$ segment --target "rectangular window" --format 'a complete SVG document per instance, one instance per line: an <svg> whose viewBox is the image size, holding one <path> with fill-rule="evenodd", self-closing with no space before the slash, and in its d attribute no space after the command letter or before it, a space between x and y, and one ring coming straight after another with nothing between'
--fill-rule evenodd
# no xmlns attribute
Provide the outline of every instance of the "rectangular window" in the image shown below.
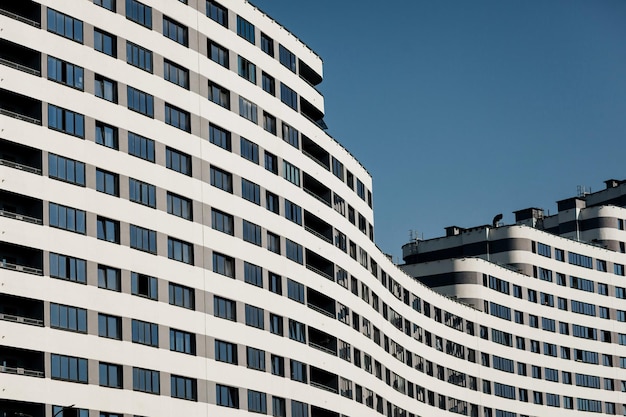
<svg viewBox="0 0 626 417"><path fill-rule="evenodd" d="M242 197L247 200L255 204L260 205L260 188L258 184L252 182L242 178Z"/></svg>
<svg viewBox="0 0 626 417"><path fill-rule="evenodd" d="M291 260L300 264L303 264L303 250L301 245L286 238L286 254L287 258Z"/></svg>
<svg viewBox="0 0 626 417"><path fill-rule="evenodd" d="M219 384L216 384L216 405L221 406L232 408L239 408L239 403L238 388L234 387L227 386Z"/></svg>
<svg viewBox="0 0 626 417"><path fill-rule="evenodd" d="M264 152L265 168L265 169L275 174L278 174L278 161L277 156L273 154L266 151Z"/></svg>
<svg viewBox="0 0 626 417"><path fill-rule="evenodd" d="M239 16L237 16L237 34L251 43L255 45L255 27L251 23Z"/></svg>
<svg viewBox="0 0 626 417"><path fill-rule="evenodd" d="M280 63L291 71L296 73L296 67L297 63L296 56L282 45L279 45L279 59Z"/></svg>
<svg viewBox="0 0 626 417"><path fill-rule="evenodd" d="M260 308L247 304L245 306L245 322L247 326L255 327L260 329L264 329L264 310Z"/></svg>
<svg viewBox="0 0 626 417"><path fill-rule="evenodd" d="M209 138L210 142L230 152L231 150L231 133L228 131L214 124L210 123L209 126Z"/></svg>
<svg viewBox="0 0 626 417"><path fill-rule="evenodd" d="M208 86L209 92L208 99L212 102L227 109L230 109L230 91L224 88L219 85L209 81Z"/></svg>
<svg viewBox="0 0 626 417"><path fill-rule="evenodd" d="M165 123L189 133L191 132L191 128L190 113L186 111L172 105L168 103L165 103Z"/></svg>
<svg viewBox="0 0 626 417"><path fill-rule="evenodd" d="M279 199L277 195L268 191L266 191L266 209L276 214L279 214Z"/></svg>
<svg viewBox="0 0 626 417"><path fill-rule="evenodd" d="M247 347L247 367L256 370L265 371L265 351L257 349L251 347Z"/></svg>
<svg viewBox="0 0 626 417"><path fill-rule="evenodd" d="M232 174L231 174L216 167L212 166L210 168L210 181L211 185L230 193L234 192L233 191L232 186Z"/></svg>
<svg viewBox="0 0 626 417"><path fill-rule="evenodd" d="M591 292L595 292L595 290L594 281L589 280L572 276L570 276L570 287L584 291Z"/></svg>
<svg viewBox="0 0 626 417"><path fill-rule="evenodd" d="M84 138L84 115L62 108L49 104L48 105L48 128L56 130L81 138Z"/></svg>
<svg viewBox="0 0 626 417"><path fill-rule="evenodd" d="M151 51L142 47L131 42L127 41L126 45L126 55L127 63L150 73L152 73L153 69L153 60Z"/></svg>
<svg viewBox="0 0 626 417"><path fill-rule="evenodd" d="M295 281L288 279L288 298L300 303L305 304L304 291L304 285Z"/></svg>
<svg viewBox="0 0 626 417"><path fill-rule="evenodd" d="M240 155L244 158L256 164L260 163L259 162L259 149L257 144L248 140L242 136L240 139Z"/></svg>
<svg viewBox="0 0 626 417"><path fill-rule="evenodd" d="M157 252L156 241L156 231L151 230L131 224L130 227L130 248L136 249L154 254L158 253Z"/></svg>
<svg viewBox="0 0 626 417"><path fill-rule="evenodd" d="M209 58L213 61L226 68L229 68L229 50L220 45L210 40L207 41Z"/></svg>
<svg viewBox="0 0 626 417"><path fill-rule="evenodd" d="M258 123L258 112L256 104L255 104L248 100L240 96L239 99L239 115L252 122L256 124Z"/></svg>
<svg viewBox="0 0 626 417"><path fill-rule="evenodd" d="M191 156L168 147L166 149L166 166L167 168L178 172L191 177L192 172Z"/></svg>
<svg viewBox="0 0 626 417"><path fill-rule="evenodd" d="M98 264L98 287L109 290L114 291L121 292L121 270L117 268L109 267L104 265Z"/></svg>
<svg viewBox="0 0 626 417"><path fill-rule="evenodd" d="M292 359L290 360L291 378L292 380L300 382L307 383L308 378L307 377L307 365L301 362ZM292 401L292 405L293 403L295 401Z"/></svg>
<svg viewBox="0 0 626 417"><path fill-rule="evenodd" d="M129 109L135 111L152 118L154 117L154 101L153 96L142 91L136 89L130 86L127 86L127 105Z"/></svg>
<svg viewBox="0 0 626 417"><path fill-rule="evenodd" d="M96 190L103 193L115 196L119 196L119 177L117 174L99 169L96 169Z"/></svg>
<svg viewBox="0 0 626 417"><path fill-rule="evenodd" d="M155 148L154 141L141 136L131 132L128 132L128 152L129 154L137 157L151 162L155 162Z"/></svg>
<svg viewBox="0 0 626 417"><path fill-rule="evenodd" d="M270 333L278 335L282 337L283 335L283 317L270 313Z"/></svg>
<svg viewBox="0 0 626 417"><path fill-rule="evenodd" d="M300 185L300 170L296 167L287 161L283 161L283 177L288 181L299 187Z"/></svg>
<svg viewBox="0 0 626 417"><path fill-rule="evenodd" d="M127 19L146 27L152 30L152 11L151 7L145 5L135 0L126 0L126 15Z"/></svg>
<svg viewBox="0 0 626 417"><path fill-rule="evenodd" d="M232 235L234 234L234 221L233 216L215 209L212 209L212 228L227 234Z"/></svg>
<svg viewBox="0 0 626 417"><path fill-rule="evenodd" d="M208 17L224 27L228 27L228 9L216 2L212 0L207 0L206 5L206 13Z"/></svg>
<svg viewBox="0 0 626 417"><path fill-rule="evenodd" d="M121 328L121 318L119 317L98 313L98 335L101 337L110 338L120 340L122 339Z"/></svg>
<svg viewBox="0 0 626 417"><path fill-rule="evenodd" d="M268 231L267 234L267 249L270 251L280 255L281 251L280 236L277 235Z"/></svg>
<svg viewBox="0 0 626 417"><path fill-rule="evenodd" d="M248 411L258 413L267 414L266 398L266 394L258 391L248 390Z"/></svg>
<svg viewBox="0 0 626 417"><path fill-rule="evenodd" d="M274 57L274 42L272 38L263 33L261 33L261 47L262 51L271 56Z"/></svg>
<svg viewBox="0 0 626 417"><path fill-rule="evenodd" d="M169 283L169 304L189 309L194 310L195 306L195 302L194 289L177 284Z"/></svg>
<svg viewBox="0 0 626 417"><path fill-rule="evenodd" d="M263 129L275 135L277 134L277 131L276 118L270 114L264 111L263 114Z"/></svg>
<svg viewBox="0 0 626 417"><path fill-rule="evenodd" d="M47 10L47 29L48 31L83 44L83 22L49 8Z"/></svg>
<svg viewBox="0 0 626 417"><path fill-rule="evenodd" d="M252 243L258 246L262 246L261 233L261 227L253 223L243 220L243 240Z"/></svg>
<svg viewBox="0 0 626 417"><path fill-rule="evenodd" d="M50 303L50 326L54 328L66 330L83 333L87 333L87 310L80 308L64 305L54 303Z"/></svg>
<svg viewBox="0 0 626 417"><path fill-rule="evenodd" d="M53 203L49 203L49 226L82 234L86 234L86 211L64 206Z"/></svg>
<svg viewBox="0 0 626 417"><path fill-rule="evenodd" d="M291 417L309 417L308 408L308 404L293 400L291 400ZM380 409L379 411L382 415L382 397L377 396L379 405L380 403Z"/></svg>
<svg viewBox="0 0 626 417"><path fill-rule="evenodd" d="M246 59L238 55L238 74L245 79L251 83L256 84L256 65L252 63Z"/></svg>
<svg viewBox="0 0 626 417"><path fill-rule="evenodd" d="M189 199L167 191L167 211L168 213L187 220L193 220L192 207L192 201Z"/></svg>
<svg viewBox="0 0 626 417"><path fill-rule="evenodd" d="M116 150L118 149L118 128L96 121L95 128L95 139L96 143Z"/></svg>
<svg viewBox="0 0 626 417"><path fill-rule="evenodd" d="M236 365L238 364L237 344L232 343L219 340L215 340L215 359L216 361L228 363Z"/></svg>
<svg viewBox="0 0 626 417"><path fill-rule="evenodd" d="M133 367L133 390L143 392L154 394L160 394L160 375L159 371L157 371Z"/></svg>
<svg viewBox="0 0 626 417"><path fill-rule="evenodd" d="M109 33L96 28L94 28L94 49L105 54L115 58L117 57L117 37Z"/></svg>
<svg viewBox="0 0 626 417"><path fill-rule="evenodd" d="M83 68L61 60L51 56L48 56L47 61L47 69L48 79L55 81L82 91L84 88L84 70Z"/></svg>
<svg viewBox="0 0 626 417"><path fill-rule="evenodd" d="M274 96L276 95L275 92L275 79L271 76L268 74L264 72L262 72L262 87L264 91Z"/></svg>
<svg viewBox="0 0 626 417"><path fill-rule="evenodd" d="M166 59L164 61L164 79L173 83L179 86L188 90L189 88L189 70Z"/></svg>
<svg viewBox="0 0 626 417"><path fill-rule="evenodd" d="M280 87L281 85L281 101L293 109L298 111L298 97L296 92L281 82Z"/></svg>
<svg viewBox="0 0 626 417"><path fill-rule="evenodd" d="M171 375L171 397L176 398L194 401L197 401L197 383L195 379L175 375Z"/></svg>
<svg viewBox="0 0 626 417"><path fill-rule="evenodd" d="M234 278L235 274L235 265L234 258L215 252L213 252L213 272L233 278Z"/></svg>
<svg viewBox="0 0 626 417"><path fill-rule="evenodd" d="M154 347L159 347L158 325L154 323L151 323L133 319L132 322L132 342Z"/></svg>
<svg viewBox="0 0 626 417"><path fill-rule="evenodd" d="M49 260L50 262L49 273L51 277L86 284L86 261L82 259L67 256L54 253L50 253Z"/></svg>
<svg viewBox="0 0 626 417"><path fill-rule="evenodd" d="M344 179L344 168L342 163L338 160L333 157L332 160L332 171L334 175L338 178L343 181Z"/></svg>
<svg viewBox="0 0 626 417"><path fill-rule="evenodd" d="M93 3L102 7L110 11L115 12L116 10L115 4L115 0L93 0ZM60 413L61 417L63 417L63 413Z"/></svg>
<svg viewBox="0 0 626 417"><path fill-rule="evenodd" d="M51 375L52 379L83 383L88 383L88 363L87 359L55 354L51 354Z"/></svg>
<svg viewBox="0 0 626 417"><path fill-rule="evenodd" d="M163 35L168 38L186 47L188 46L188 29L183 25L173 20L168 17L164 16L163 19Z"/></svg>
<svg viewBox="0 0 626 417"><path fill-rule="evenodd" d="M156 190L155 186L129 177L129 199L134 202L148 206L156 209Z"/></svg>
<svg viewBox="0 0 626 417"><path fill-rule="evenodd" d="M168 258L181 262L192 265L194 264L193 244L177 239L168 236Z"/></svg>
<svg viewBox="0 0 626 417"><path fill-rule="evenodd" d="M301 207L297 205L286 199L285 200L285 217L290 220L299 225L302 225L302 211Z"/></svg>
<svg viewBox="0 0 626 417"><path fill-rule="evenodd" d="M196 354L196 349L195 334L183 331L182 330L170 329L170 350L173 351L194 355Z"/></svg>
<svg viewBox="0 0 626 417"><path fill-rule="evenodd" d="M275 417L286 417L286 401L284 398L272 396L272 415ZM84 416L79 416L82 417Z"/></svg>
<svg viewBox="0 0 626 417"><path fill-rule="evenodd" d="M214 296L214 316L217 317L222 318L233 321L236 321L236 305L235 301L222 298L223 297Z"/></svg>
<svg viewBox="0 0 626 417"><path fill-rule="evenodd" d="M571 264L591 269L593 268L593 259L590 257L570 252L569 251L568 256L568 262Z"/></svg>
<svg viewBox="0 0 626 417"><path fill-rule="evenodd" d="M113 220L98 216L97 219L97 239L104 240L113 243L120 244L120 225L118 221Z"/></svg>
<svg viewBox="0 0 626 417"><path fill-rule="evenodd" d="M158 300L158 283L156 278L147 275L141 274L135 272L131 272L131 294L138 296L147 298L153 300Z"/></svg>

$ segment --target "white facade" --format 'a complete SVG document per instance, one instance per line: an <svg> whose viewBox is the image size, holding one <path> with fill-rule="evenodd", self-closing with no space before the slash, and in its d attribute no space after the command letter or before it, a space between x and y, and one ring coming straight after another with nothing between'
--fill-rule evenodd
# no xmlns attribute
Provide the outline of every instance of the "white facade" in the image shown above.
<svg viewBox="0 0 626 417"><path fill-rule="evenodd" d="M312 86L321 82L322 60L293 35L245 0L204 1L42 0L3 3L0 7L0 272L0 415L41 417L72 413L60 407L74 405L81 417L267 414L277 416L425 416L457 413L469 415L541 415L576 411L576 397L614 403L619 414L626 397L619 391L625 372L619 366L626 349L616 343L621 324L612 317L613 344L582 340L506 322L434 292L395 267L373 242L370 175L342 146L323 131L324 97ZM581 364L518 350L480 338L480 326L510 331L522 337L612 354L613 367ZM481 365L482 352L534 364L599 376L615 380L615 391L591 389L520 376ZM471 267L512 281L520 275L473 258ZM543 392L543 405L519 401L518 388ZM536 306L493 293L493 300L531 312ZM495 383L515 386L516 400L495 396ZM546 408L546 392L560 395L560 409ZM588 255L624 264L622 253L611 256ZM617 286L619 279L599 275L594 280ZM561 312L568 323L589 318ZM565 396L573 397L573 410L565 410ZM443 261L443 272L457 261ZM609 306L619 310L619 299Z"/></svg>

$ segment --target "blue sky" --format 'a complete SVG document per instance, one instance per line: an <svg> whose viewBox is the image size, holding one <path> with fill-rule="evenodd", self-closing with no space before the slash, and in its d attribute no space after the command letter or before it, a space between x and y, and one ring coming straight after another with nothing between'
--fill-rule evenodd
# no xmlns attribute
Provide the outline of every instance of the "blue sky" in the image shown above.
<svg viewBox="0 0 626 417"><path fill-rule="evenodd" d="M604 187L603 181L610 178L626 179L626 0L390 0L385 2L365 0L252 0L259 7L314 49L324 60L324 82L318 87L325 96L327 131L351 151L373 175L376 242L383 251L399 257L412 229L427 239L442 235L446 226L468 227L490 223L495 214L504 213L504 223L514 223L512 211L535 206L556 213L555 201L575 195L579 184L597 191Z"/></svg>

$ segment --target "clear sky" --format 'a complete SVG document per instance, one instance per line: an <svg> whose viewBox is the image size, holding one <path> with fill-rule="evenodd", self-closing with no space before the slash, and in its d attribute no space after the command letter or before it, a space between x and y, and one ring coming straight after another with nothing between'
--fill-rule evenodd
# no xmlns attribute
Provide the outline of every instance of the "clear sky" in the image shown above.
<svg viewBox="0 0 626 417"><path fill-rule="evenodd" d="M555 214L557 200L576 195L579 184L597 191L604 188L604 179L626 179L626 0L381 0L252 0L259 7L314 49L324 60L324 82L318 87L325 97L327 131L353 153L373 176L376 242L383 251L400 258L402 245L409 240L409 230L415 230L426 239L443 235L445 226L469 227L490 223L495 215L503 212L505 224L514 223L512 211L535 206Z"/></svg>

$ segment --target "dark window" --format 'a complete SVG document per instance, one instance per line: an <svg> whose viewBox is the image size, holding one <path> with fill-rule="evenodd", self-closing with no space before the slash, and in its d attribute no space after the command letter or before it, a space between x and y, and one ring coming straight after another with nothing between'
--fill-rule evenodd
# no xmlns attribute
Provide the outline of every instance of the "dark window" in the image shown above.
<svg viewBox="0 0 626 417"><path fill-rule="evenodd" d="M232 186L232 174L231 174L216 167L212 166L210 168L210 181L211 185L230 193L233 191Z"/></svg>
<svg viewBox="0 0 626 417"><path fill-rule="evenodd" d="M274 96L275 96L275 81L273 77L269 75L264 72L262 72L262 86L263 90Z"/></svg>
<svg viewBox="0 0 626 417"><path fill-rule="evenodd" d="M104 314L100 313L98 316L98 335L101 337L116 339L121 340L122 336L121 333L121 318L114 316Z"/></svg>
<svg viewBox="0 0 626 417"><path fill-rule="evenodd" d="M266 208L270 211L276 214L279 214L279 199L277 195L268 191L266 191Z"/></svg>
<svg viewBox="0 0 626 417"><path fill-rule="evenodd" d="M152 28L152 11L151 7L145 5L135 0L126 0L126 18L150 29Z"/></svg>
<svg viewBox="0 0 626 417"><path fill-rule="evenodd" d="M244 158L258 165L259 159L259 149L257 144L248 140L242 136L240 139L240 155Z"/></svg>
<svg viewBox="0 0 626 417"><path fill-rule="evenodd" d="M113 220L105 218L98 216L97 221L97 235L98 239L107 241L113 243L120 244L120 226L118 221Z"/></svg>
<svg viewBox="0 0 626 417"><path fill-rule="evenodd" d="M135 272L131 272L131 294L147 298L154 300L158 300L158 292L157 279L153 277L147 275L141 274Z"/></svg>
<svg viewBox="0 0 626 417"><path fill-rule="evenodd" d="M118 149L118 128L96 121L95 128L96 143L113 149Z"/></svg>
<svg viewBox="0 0 626 417"><path fill-rule="evenodd" d="M263 128L267 131L275 135L277 134L277 129L276 118L272 115L264 111L263 114Z"/></svg>
<svg viewBox="0 0 626 417"><path fill-rule="evenodd" d="M247 180L242 177L242 197L247 200L252 202L260 206L260 189L259 185Z"/></svg>
<svg viewBox="0 0 626 417"><path fill-rule="evenodd" d="M132 319L132 342L146 345L154 347L158 347L159 345L158 328L157 324Z"/></svg>
<svg viewBox="0 0 626 417"><path fill-rule="evenodd" d="M244 282L263 288L262 268L260 266L252 264L248 262L244 262Z"/></svg>
<svg viewBox="0 0 626 417"><path fill-rule="evenodd" d="M231 133L222 128L211 123L209 125L209 138L210 142L228 151L231 151Z"/></svg>
<svg viewBox="0 0 626 417"><path fill-rule="evenodd" d="M154 394L160 394L160 375L159 371L157 371L133 367L133 390L138 391Z"/></svg>
<svg viewBox="0 0 626 417"><path fill-rule="evenodd" d="M223 26L228 28L228 9L216 2L211 0L207 0L206 5L206 13L208 17Z"/></svg>
<svg viewBox="0 0 626 417"><path fill-rule="evenodd" d="M67 256L54 253L50 253L49 260L50 262L49 273L51 277L86 284L86 261L82 259Z"/></svg>
<svg viewBox="0 0 626 417"><path fill-rule="evenodd" d="M151 73L153 69L152 64L153 66L152 52L142 47L131 42L127 41L126 54L127 63Z"/></svg>
<svg viewBox="0 0 626 417"><path fill-rule="evenodd" d="M84 138L84 115L62 108L49 104L48 105L48 127L52 129L58 130L68 134L82 138Z"/></svg>
<svg viewBox="0 0 626 417"><path fill-rule="evenodd" d="M48 174L50 178L58 179L81 186L85 186L85 164L81 162L66 158L50 153L49 152L48 163Z"/></svg>
<svg viewBox="0 0 626 417"><path fill-rule="evenodd" d="M167 212L176 216L183 218L187 220L193 220L192 207L192 201L184 197L168 192L167 193Z"/></svg>
<svg viewBox="0 0 626 417"><path fill-rule="evenodd" d="M215 296L214 299L214 316L217 317L222 318L233 321L236 321L236 305L235 301L225 299L221 297Z"/></svg>
<svg viewBox="0 0 626 417"><path fill-rule="evenodd" d="M87 359L55 354L51 354L51 378L56 379L74 382L87 383L88 381L88 369L87 365L88 363Z"/></svg>
<svg viewBox="0 0 626 417"><path fill-rule="evenodd" d="M120 269L106 266L104 265L98 265L98 287L101 288L118 292L121 291L121 273Z"/></svg>
<svg viewBox="0 0 626 417"><path fill-rule="evenodd" d="M239 115L254 123L258 123L258 112L257 105L246 99L240 96L239 99Z"/></svg>
<svg viewBox="0 0 626 417"><path fill-rule="evenodd" d="M188 29L183 25L165 16L163 18L163 35L172 40L184 46L188 46Z"/></svg>
<svg viewBox="0 0 626 417"><path fill-rule="evenodd" d="M233 278L234 278L235 274L234 258L215 252L213 252L213 272Z"/></svg>
<svg viewBox="0 0 626 417"><path fill-rule="evenodd" d="M87 333L87 312L85 309L53 303L50 303L50 327L83 333Z"/></svg>
<svg viewBox="0 0 626 417"><path fill-rule="evenodd" d="M181 262L193 265L194 263L193 249L193 245L190 243L170 237L168 237L168 258Z"/></svg>
<svg viewBox="0 0 626 417"><path fill-rule="evenodd" d="M234 221L233 216L213 208L212 209L212 228L227 234L232 235L234 234Z"/></svg>
<svg viewBox="0 0 626 417"><path fill-rule="evenodd" d="M265 414L267 413L266 398L266 394L258 391L248 390L248 411L253 412Z"/></svg>
<svg viewBox="0 0 626 417"><path fill-rule="evenodd" d="M219 340L215 340L215 360L236 365L238 364L237 346L236 344Z"/></svg>
<svg viewBox="0 0 626 417"><path fill-rule="evenodd" d="M155 186L129 177L129 199L134 202L148 206L156 209L156 190Z"/></svg>
<svg viewBox="0 0 626 417"><path fill-rule="evenodd" d="M229 50L220 45L210 40L208 40L208 52L209 58L213 61L226 68L229 68Z"/></svg>
<svg viewBox="0 0 626 417"><path fill-rule="evenodd" d="M85 234L86 230L86 213L85 211L53 203L49 203L49 226L82 234Z"/></svg>
<svg viewBox="0 0 626 417"><path fill-rule="evenodd" d="M136 249L154 254L158 253L157 252L156 241L156 232L142 227L137 226L130 224L130 248Z"/></svg>
<svg viewBox="0 0 626 417"><path fill-rule="evenodd" d="M255 27L251 23L239 16L237 16L237 34L253 44L255 44Z"/></svg>
<svg viewBox="0 0 626 417"><path fill-rule="evenodd" d="M185 69L185 68L165 59L164 62L164 79L180 86L186 89L189 89L189 70Z"/></svg>
<svg viewBox="0 0 626 417"><path fill-rule="evenodd" d="M83 22L49 8L47 10L47 29L48 31L83 44Z"/></svg>
<svg viewBox="0 0 626 417"><path fill-rule="evenodd" d="M264 310L260 308L247 304L245 306L245 321L246 325L257 328L264 329Z"/></svg>
<svg viewBox="0 0 626 417"><path fill-rule="evenodd" d="M264 153L265 165L265 169L275 174L278 174L278 161L277 156L273 154L266 151Z"/></svg>
<svg viewBox="0 0 626 417"><path fill-rule="evenodd" d="M109 33L102 31L98 29L94 29L94 48L98 51L113 57L117 57L117 38L113 35Z"/></svg>
<svg viewBox="0 0 626 417"><path fill-rule="evenodd" d="M233 408L239 408L239 403L238 388L226 386L224 385L216 384L216 405Z"/></svg>
<svg viewBox="0 0 626 417"><path fill-rule="evenodd" d="M299 225L302 225L302 211L301 207L297 205L286 199L285 200L285 217L290 220Z"/></svg>
<svg viewBox="0 0 626 417"><path fill-rule="evenodd" d="M82 67L74 65L48 55L47 62L47 71L48 79L53 80L71 87L76 88L82 91L84 87L84 70Z"/></svg>
<svg viewBox="0 0 626 417"><path fill-rule="evenodd" d="M119 177L117 174L99 169L96 169L96 190L107 194L115 196L119 196Z"/></svg>
<svg viewBox="0 0 626 417"><path fill-rule="evenodd" d="M281 82L281 101L293 109L297 111L298 109L298 97L296 92Z"/></svg>
<svg viewBox="0 0 626 417"><path fill-rule="evenodd" d="M300 264L303 264L303 250L302 245L296 243L286 238L286 254L287 258L291 260Z"/></svg>
<svg viewBox="0 0 626 417"><path fill-rule="evenodd" d="M169 304L193 310L195 305L194 289L190 288L177 284L169 283Z"/></svg>
<svg viewBox="0 0 626 417"><path fill-rule="evenodd" d="M274 42L272 38L263 33L261 33L261 47L262 51L271 56L274 57Z"/></svg>
<svg viewBox="0 0 626 417"><path fill-rule="evenodd" d="M251 347L247 347L247 367L256 370L265 371L265 351Z"/></svg>
<svg viewBox="0 0 626 417"><path fill-rule="evenodd" d="M296 56L290 51L281 45L279 45L279 59L280 63L293 72L296 73L296 64L297 66Z"/></svg>
<svg viewBox="0 0 626 417"><path fill-rule="evenodd" d="M181 152L168 147L166 149L166 167L173 170L181 173L188 176L191 176L191 157L187 154Z"/></svg>
<svg viewBox="0 0 626 417"><path fill-rule="evenodd" d="M196 349L195 334L183 331L182 330L170 329L170 350L173 351L194 355L196 354Z"/></svg>
<svg viewBox="0 0 626 417"><path fill-rule="evenodd" d="M194 401L198 400L197 399L197 384L195 379L183 377L181 376L171 375L171 397Z"/></svg>
<svg viewBox="0 0 626 417"><path fill-rule="evenodd" d="M282 125L283 140L293 146L297 148L299 148L299 134L298 130L297 130L283 122Z"/></svg>
<svg viewBox="0 0 626 417"><path fill-rule="evenodd" d="M182 130L186 132L191 132L190 113L172 105L165 102L165 123Z"/></svg>
<svg viewBox="0 0 626 417"><path fill-rule="evenodd" d="M145 115L149 117L154 117L154 100L152 95L146 93L136 89L130 86L127 86L127 98L128 102L127 104L129 109L140 113Z"/></svg>
<svg viewBox="0 0 626 417"><path fill-rule="evenodd" d="M252 63L246 59L238 55L238 74L250 82L256 85L256 65Z"/></svg>
<svg viewBox="0 0 626 417"><path fill-rule="evenodd" d="M214 103L219 105L227 109L230 109L230 91L224 88L219 85L210 81L208 82L209 92L208 99Z"/></svg>
<svg viewBox="0 0 626 417"><path fill-rule="evenodd" d="M115 2L115 0L93 0L93 3L111 11L114 12L116 11ZM62 413L60 413L61 417L63 417Z"/></svg>

